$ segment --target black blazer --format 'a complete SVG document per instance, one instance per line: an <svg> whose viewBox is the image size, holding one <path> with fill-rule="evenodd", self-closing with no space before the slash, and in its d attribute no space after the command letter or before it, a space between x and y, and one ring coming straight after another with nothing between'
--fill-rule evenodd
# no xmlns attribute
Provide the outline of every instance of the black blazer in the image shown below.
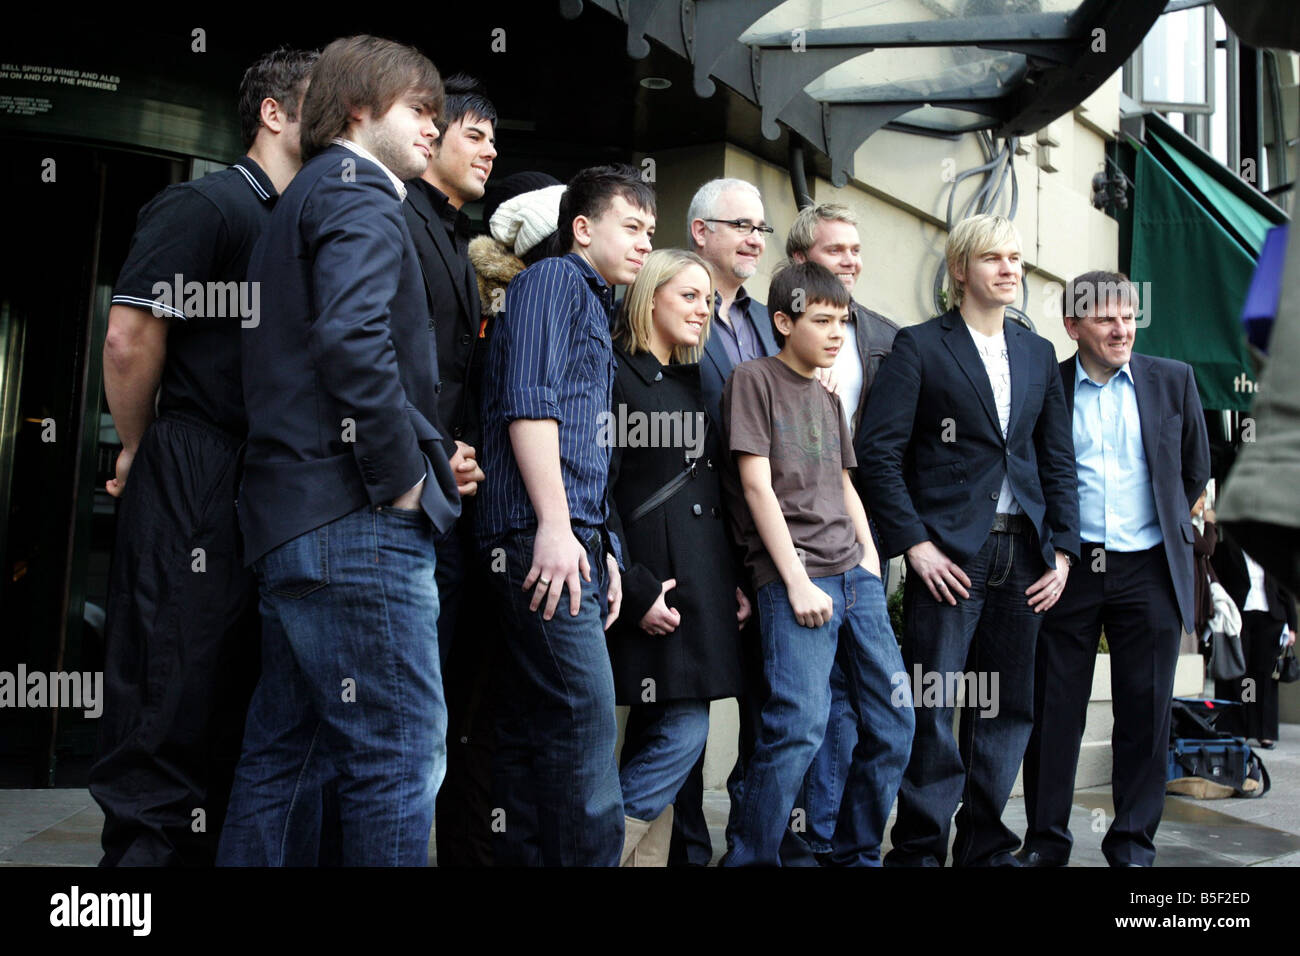
<svg viewBox="0 0 1300 956"><path fill-rule="evenodd" d="M481 437L478 386L485 349L479 340L480 304L476 279L467 258L459 254L434 203L446 201L428 183L416 178L407 182L408 196L402 207L415 246L427 289L437 347L441 388L438 403L440 422L448 455L454 454L456 438L480 449Z"/></svg>
<svg viewBox="0 0 1300 956"><path fill-rule="evenodd" d="M1136 395L1143 446L1151 479L1158 517L1183 627L1190 634L1195 628L1194 533L1190 511L1210 477L1207 429L1192 367L1182 361L1133 353L1129 365ZM1072 421L1075 386L1075 356L1059 364L1066 401Z"/></svg>
<svg viewBox="0 0 1300 956"><path fill-rule="evenodd" d="M1053 568L1056 548L1078 557L1079 533L1077 482L1070 424L1052 344L1014 322L1003 321L1011 378L1011 407L1007 438L1003 440L994 397L984 366L959 311L954 309L919 325L901 329L880 368L855 440L859 479L887 555L894 556L928 539L959 565L975 555L988 539L1004 474L1009 476L1012 492L1037 531L1042 559Z"/></svg>
<svg viewBox="0 0 1300 956"><path fill-rule="evenodd" d="M716 313L711 322L711 331L699 364L701 385L707 413L714 423L720 422L720 403L722 391L734 367L714 325L717 321ZM767 308L756 300L751 299L751 315L766 356L775 355L778 349L771 320Z"/></svg>
<svg viewBox="0 0 1300 956"><path fill-rule="evenodd" d="M441 436L433 423L438 420L438 363L423 277L394 186L380 166L336 144L309 160L280 198L250 261L248 280L261 283L260 324L242 331L243 392L250 420L239 506L247 563L297 536L362 507L384 505L425 478L420 505L440 533L449 529L459 512L459 498Z"/></svg>

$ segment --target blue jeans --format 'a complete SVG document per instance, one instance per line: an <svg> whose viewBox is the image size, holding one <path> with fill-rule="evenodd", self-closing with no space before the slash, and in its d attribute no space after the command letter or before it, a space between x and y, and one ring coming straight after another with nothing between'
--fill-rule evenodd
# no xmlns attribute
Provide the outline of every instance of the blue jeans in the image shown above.
<svg viewBox="0 0 1300 956"><path fill-rule="evenodd" d="M657 818L673 801L706 746L709 727L709 701L686 699L657 703L634 705L633 710L644 711L639 715L643 728L638 741L640 748L635 753L623 753L620 779L626 816L647 821Z"/></svg>
<svg viewBox="0 0 1300 956"><path fill-rule="evenodd" d="M613 676L604 633L608 579L602 536L598 530L574 526L574 533L586 549L592 581L583 582L579 615L571 616L567 588L550 622L543 620L543 605L530 612L531 591L522 591L522 583L531 565L534 535L514 532L497 543L504 552L504 569L488 548L487 557L496 572L491 577L500 612L505 656L500 694L494 773L496 804L494 859L497 865L618 866L624 837L623 806L615 753L617 734Z"/></svg>
<svg viewBox="0 0 1300 956"><path fill-rule="evenodd" d="M837 655L830 674L831 705L824 739L809 769L796 804L806 810L806 832L800 836L811 852L818 854L831 853L834 830L857 737L858 719L850 703L848 686L843 667Z"/></svg>
<svg viewBox="0 0 1300 956"><path fill-rule="evenodd" d="M1025 591L1046 569L1033 535L992 532L981 550L962 566L970 580L969 596L954 605L936 601L916 574L908 574L904 597L905 620L903 654L909 682L943 682L944 693L924 694L916 702L916 735L902 788L887 863L893 865L942 866L946 858L952 817L957 808L953 865L969 866L1006 864L1021 841L1000 820L1032 732L1035 648L1042 617L1030 609ZM952 734L955 696L946 692L951 676L972 675L994 694L983 706L963 705L958 740Z"/></svg>
<svg viewBox="0 0 1300 956"><path fill-rule="evenodd" d="M336 778L342 864L347 865L426 865L435 796L445 770L446 716L438 658L434 531L424 512L364 507L275 548L253 565L259 579L263 625L263 667L246 722L243 749L218 854L219 865L285 865L312 861L310 827L319 825L320 786Z"/></svg>
<svg viewBox="0 0 1300 956"><path fill-rule="evenodd" d="M914 723L910 694L893 679L902 671L902 660L889 622L882 581L857 565L843 574L813 579L813 583L832 597L834 611L829 622L817 628L802 628L795 619L784 584L779 580L763 586L758 595L764 665L770 693L762 708L758 740L747 768L740 798L740 817L725 865L780 865L779 849L792 817L801 783L823 739L830 710L829 675L838 650L842 654L851 704L858 717L859 738L849 768L846 790L854 798L842 802L832 842L832 861L839 865L879 865L883 831L907 761Z"/></svg>

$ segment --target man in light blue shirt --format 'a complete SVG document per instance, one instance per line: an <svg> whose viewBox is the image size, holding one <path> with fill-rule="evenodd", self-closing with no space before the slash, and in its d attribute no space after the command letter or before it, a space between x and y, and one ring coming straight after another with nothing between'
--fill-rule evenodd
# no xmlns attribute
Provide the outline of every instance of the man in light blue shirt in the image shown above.
<svg viewBox="0 0 1300 956"><path fill-rule="evenodd" d="M1066 288L1063 305L1066 331L1078 344L1078 353L1060 365L1067 403L1071 408L1081 521L1080 560L1056 605L1044 617L1036 654L1034 731L1025 754L1024 776L1028 832L1017 858L1024 866L1062 866L1068 861L1072 840L1068 827L1074 782L1100 634L1105 629L1111 660L1114 768L1112 782L1115 814L1101 848L1111 866L1150 866L1156 857L1153 839L1162 815L1173 681L1182 628L1193 630L1194 602L1191 507L1209 478L1209 454L1204 416L1190 365L1133 353L1138 302L1136 287L1120 273L1091 272L1074 279Z"/></svg>

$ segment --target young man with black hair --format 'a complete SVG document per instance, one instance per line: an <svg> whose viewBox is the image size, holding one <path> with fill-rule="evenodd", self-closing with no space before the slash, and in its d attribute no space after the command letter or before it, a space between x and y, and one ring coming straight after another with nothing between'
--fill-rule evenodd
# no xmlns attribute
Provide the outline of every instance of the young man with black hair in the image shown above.
<svg viewBox="0 0 1300 956"><path fill-rule="evenodd" d="M608 530L607 487L610 449L599 442L600 416L609 412L615 371L609 328L614 285L631 283L651 250L655 219L655 194L631 166L601 166L582 170L569 183L560 203L558 242L568 254L540 261L513 279L506 293L506 309L491 339L483 405L485 477L479 492L477 536L497 594L508 657L497 738L496 785L504 815L497 827L496 863L617 866L623 842L623 809L615 754L616 732L613 678L604 633L618 615L621 599L617 542Z"/></svg>
<svg viewBox="0 0 1300 956"><path fill-rule="evenodd" d="M255 581L244 568L234 505L247 422L240 384L240 326L260 322L258 290L245 284L249 256L278 198L299 169L299 112L316 53L282 49L261 58L245 72L239 91L241 129L247 154L228 169L169 187L143 208L112 298L103 360L105 393L123 446L106 490L121 501L108 601L105 667L106 699L89 790L105 812L102 865L204 865L213 862L258 664L258 623ZM181 294L197 282L204 295Z"/></svg>
<svg viewBox="0 0 1300 956"><path fill-rule="evenodd" d="M445 755L446 716L437 647L436 535L448 531L459 512L459 497L442 436L438 430L437 356L424 280L402 209L406 180L423 173L438 133L433 121L442 105L442 82L432 62L412 48L367 35L335 40L321 53L303 108L302 149L307 163L279 203L250 263L249 276L262 282L266 316L259 326L245 331L242 370L250 430L238 508L249 561L258 577L263 619L263 671L253 698L218 860L227 865L278 865L293 862L303 839L291 819L301 804L316 799L316 788L336 780L344 865L424 865Z"/></svg>
<svg viewBox="0 0 1300 956"><path fill-rule="evenodd" d="M768 686L753 754L747 762L726 866L781 864L780 850L797 794L824 735L831 704L830 673L838 654L860 734L848 771L846 794L833 835L831 860L838 865L879 866L884 827L908 757L913 725L910 693L894 679L903 666L887 612L878 556L851 474L856 463L851 436L839 397L817 384L816 369L832 367L844 342L850 300L848 291L832 273L817 263L798 263L780 270L772 279L768 299L781 352L737 365L722 394L722 415L739 479L728 470L732 520L758 595L763 664Z"/></svg>
<svg viewBox="0 0 1300 956"><path fill-rule="evenodd" d="M471 233L464 205L482 199L495 157L496 110L478 81L462 73L444 80L445 107L435 121L439 134L422 176L407 181L407 199L402 207L424 275L439 360L439 426L458 486L463 511L454 526L436 539L439 600L438 637L449 723L447 775L438 797L437 846L440 865L488 863L486 839L472 840L471 833L487 834L486 809L474 798L473 773L467 774L469 711L479 671L486 665L485 648L489 643L480 632L457 640L460 607L471 606L481 598L481 575L474 573L475 558L473 500L483 475L476 458L481 444L479 389L486 348L480 336L480 303L475 275L467 253Z"/></svg>

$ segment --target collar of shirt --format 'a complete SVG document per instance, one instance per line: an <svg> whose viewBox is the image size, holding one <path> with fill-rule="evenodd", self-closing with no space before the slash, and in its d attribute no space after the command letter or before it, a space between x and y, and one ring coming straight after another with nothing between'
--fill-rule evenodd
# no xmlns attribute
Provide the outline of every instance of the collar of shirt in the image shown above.
<svg viewBox="0 0 1300 956"><path fill-rule="evenodd" d="M1098 388L1104 388L1106 385L1098 383L1089 376L1082 365L1078 354L1076 352L1076 375L1075 390L1076 394L1081 386L1086 382ZM1131 384L1132 376L1130 368L1130 363L1126 362L1114 375L1124 375L1128 379ZM1113 381L1115 376L1112 376L1111 381Z"/></svg>
<svg viewBox="0 0 1300 956"><path fill-rule="evenodd" d="M747 315L751 298L743 286L738 289L731 303L733 308L738 308ZM719 315L719 311L722 301L722 295L720 291L715 289L714 298L714 312L715 316Z"/></svg>
<svg viewBox="0 0 1300 956"><path fill-rule="evenodd" d="M607 313L611 312L613 304L613 290L596 271L585 258L575 252L570 252L563 257L575 264L588 283L593 292L598 296L604 305Z"/></svg>
<svg viewBox="0 0 1300 956"><path fill-rule="evenodd" d="M424 180L419 180L425 188L429 196L433 208L452 236L469 236L469 221L463 210L456 207L452 204L448 196L435 186Z"/></svg>
<svg viewBox="0 0 1300 956"><path fill-rule="evenodd" d="M255 194L264 202L273 203L279 195L274 185L258 163L246 154L231 167L242 174Z"/></svg>
<svg viewBox="0 0 1300 956"><path fill-rule="evenodd" d="M354 142L341 137L337 137L332 140L334 144L343 146L360 156L376 164L387 176L397 192L400 201L404 201L406 197L406 186L392 171L365 148Z"/></svg>

